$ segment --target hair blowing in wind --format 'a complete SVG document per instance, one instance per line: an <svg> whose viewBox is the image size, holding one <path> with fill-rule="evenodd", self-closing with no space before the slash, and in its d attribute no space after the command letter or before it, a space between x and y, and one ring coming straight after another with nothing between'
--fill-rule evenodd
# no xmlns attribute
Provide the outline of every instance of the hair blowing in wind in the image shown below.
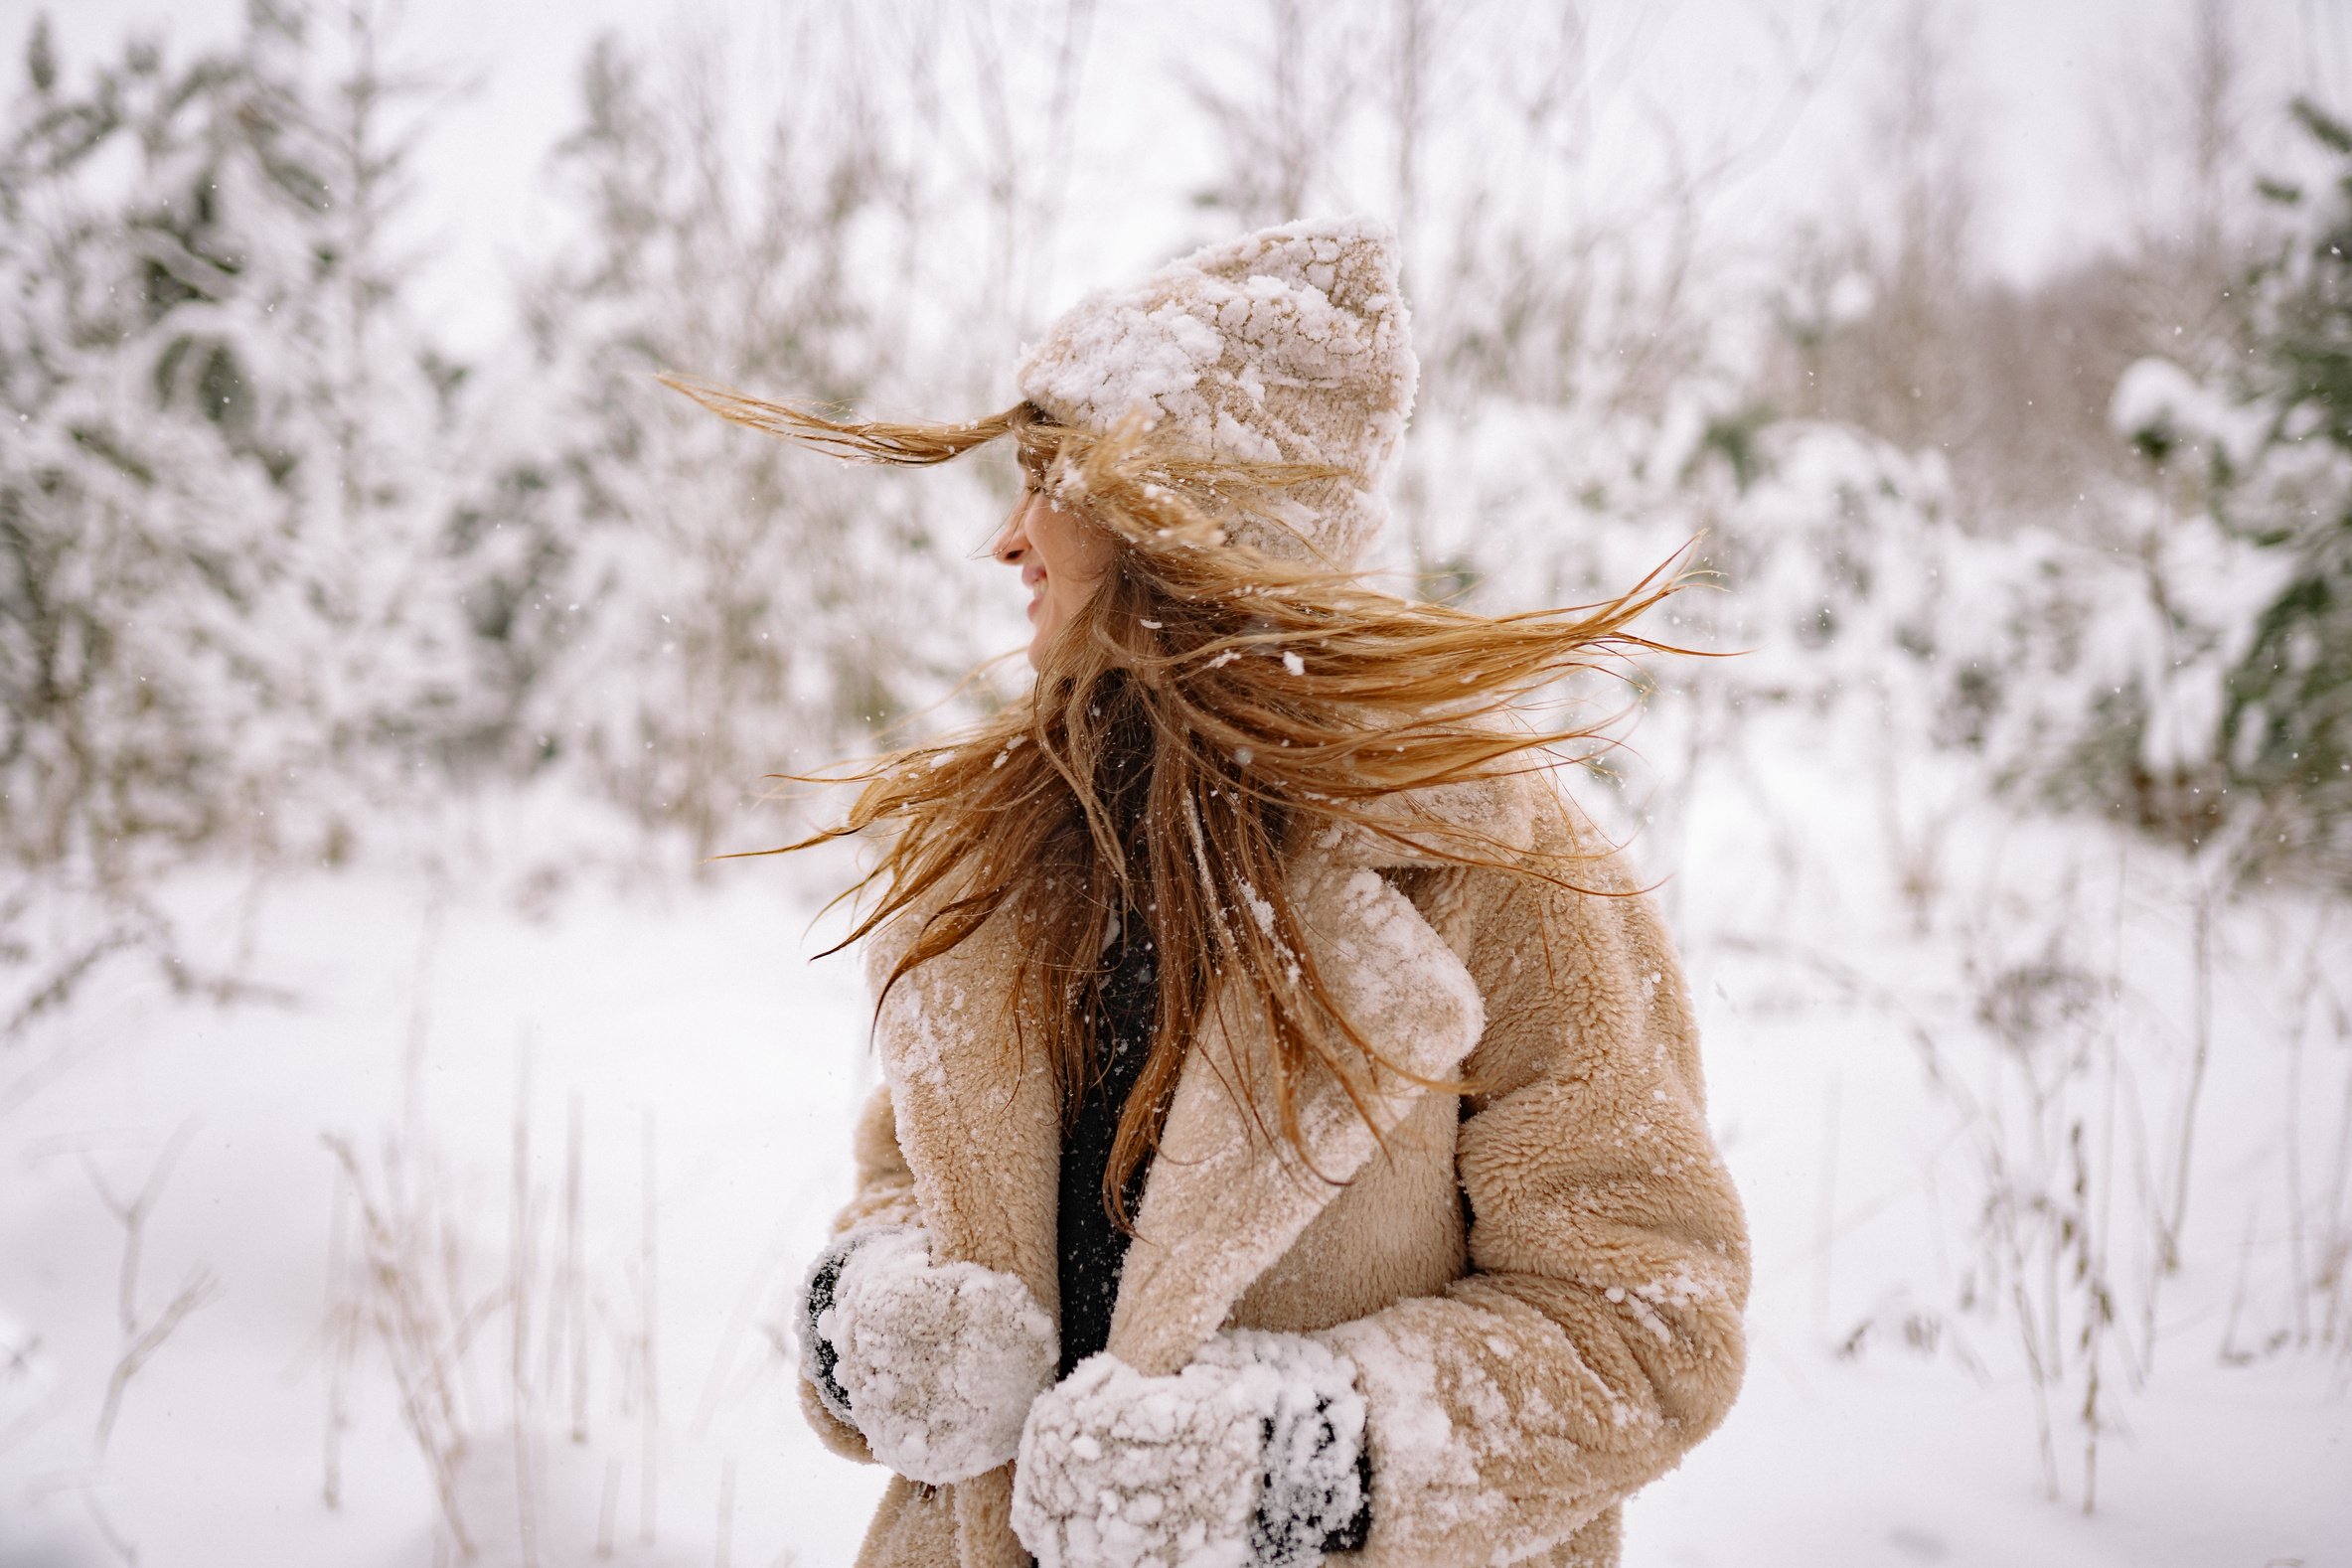
<svg viewBox="0 0 2352 1568"><path fill-rule="evenodd" d="M923 922L888 984L999 918L1017 922L1022 959L1006 1038L1013 1049L1041 1051L1069 1108L1094 1065L1106 923L1132 913L1146 921L1162 961L1153 1045L1120 1122L1104 1201L1124 1226L1126 1181L1155 1145L1170 1096L1218 975L1240 980L1221 1005L1262 1008L1274 1045L1270 1084L1232 1084L1264 1129L1298 1148L1298 1091L1311 1070L1331 1071L1360 1105L1368 1074L1387 1071L1325 990L1287 894L1285 869L1300 849L1339 829L1409 842L1422 857L1572 883L1574 865L1493 841L1471 826L1377 809L1394 796L1556 763L1545 748L1599 738L1601 724L1547 725L1531 716L1546 689L1577 672L1609 669L1635 651L1681 652L1634 632L1635 620L1687 582L1670 560L1607 603L1493 616L1377 592L1350 574L1274 556L1228 537L1237 519L1280 525L1334 474L1319 464L1238 462L1190 450L1130 417L1103 434L1055 423L1028 403L965 424L854 421L674 377L666 382L728 419L840 458L891 465L934 465L1010 437L1026 482L1120 542L1104 583L1051 641L1028 695L965 729L822 776L861 787L841 822L769 855L880 829L879 861L845 896L866 895L850 943L913 910Z"/></svg>

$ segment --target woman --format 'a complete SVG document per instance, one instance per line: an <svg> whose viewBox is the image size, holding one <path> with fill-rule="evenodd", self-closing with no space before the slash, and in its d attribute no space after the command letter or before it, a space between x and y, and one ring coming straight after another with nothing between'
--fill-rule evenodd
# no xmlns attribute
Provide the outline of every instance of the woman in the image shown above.
<svg viewBox="0 0 2352 1568"><path fill-rule="evenodd" d="M829 1445L895 1471L859 1560L876 1566L1305 1564L1613 1563L1621 1501L1718 1424L1739 1385L1748 1259L1740 1206L1707 1133L1689 1001L1655 913L1541 766L1548 735L1513 713L1544 683L1639 640L1627 623L1670 588L1649 585L1595 613L1489 618L1369 592L1345 576L1381 521L1375 485L1402 434L1417 376L1387 231L1347 220L1273 229L1197 254L1067 313L1019 367L1020 406L965 426L860 424L690 387L727 416L851 457L924 464L1010 438L1027 483L993 550L1030 588L1032 695L965 734L880 760L838 835L889 828L865 921L883 1080L856 1131L856 1193L804 1290L804 1403Z"/></svg>

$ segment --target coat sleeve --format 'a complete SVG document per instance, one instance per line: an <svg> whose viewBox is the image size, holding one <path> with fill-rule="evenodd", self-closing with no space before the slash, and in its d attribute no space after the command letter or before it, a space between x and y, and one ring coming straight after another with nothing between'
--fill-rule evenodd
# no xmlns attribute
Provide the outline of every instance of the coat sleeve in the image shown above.
<svg viewBox="0 0 2352 1568"><path fill-rule="evenodd" d="M885 1083L872 1090L853 1130L854 1187L852 1199L836 1217L832 1229L836 1235L858 1227L877 1225L919 1225L922 1221L911 1173L897 1142L895 1113Z"/></svg>
<svg viewBox="0 0 2352 1568"><path fill-rule="evenodd" d="M1739 1201L1707 1130L1691 1006L1659 920L1610 862L1596 862L1585 892L1493 871L1465 899L1466 959L1487 1003L1488 1031L1469 1060L1456 1163L1469 1213L1469 1272L1439 1296L1413 1298L1329 1332L1356 1365L1365 1398L1373 1492L1362 1565L1512 1561L1553 1547L1665 1470L1722 1420L1741 1382L1749 1253Z"/></svg>
<svg viewBox="0 0 2352 1568"><path fill-rule="evenodd" d="M868 1098L853 1130L854 1187L852 1198L836 1217L831 1228L835 1236L860 1227L921 1224L912 1176L897 1143L895 1116L886 1085L878 1085ZM862 1435L827 1408L805 1376L798 1387L804 1414L822 1441L834 1451L861 1462L874 1462Z"/></svg>

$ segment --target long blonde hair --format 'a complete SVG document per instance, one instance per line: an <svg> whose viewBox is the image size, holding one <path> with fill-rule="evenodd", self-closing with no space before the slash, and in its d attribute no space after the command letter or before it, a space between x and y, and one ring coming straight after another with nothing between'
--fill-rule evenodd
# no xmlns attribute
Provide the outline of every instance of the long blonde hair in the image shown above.
<svg viewBox="0 0 2352 1568"><path fill-rule="evenodd" d="M1141 917L1159 953L1157 1020L1141 1077L1123 1112L1104 1183L1105 1206L1123 1227L1127 1184L1156 1142L1178 1071L1219 979L1234 989L1216 1005L1260 1009L1272 1038L1271 1085L1234 1085L1258 1123L1270 1093L1275 1133L1299 1149L1298 1093L1309 1072L1331 1071L1360 1106L1371 1050L1326 990L1286 893L1285 865L1307 838L1336 824L1399 840L1400 822L1373 804L1397 793L1490 776L1533 751L1595 735L1596 729L1498 721L1562 676L1661 646L1631 631L1633 621L1683 583L1666 565L1606 604L1494 617L1375 592L1346 575L1232 544L1225 525L1245 515L1279 524L1296 517L1292 497L1335 476L1319 465L1228 462L1175 445L1132 419L1106 433L1057 425L1028 403L961 425L857 421L665 377L723 417L844 458L904 466L940 463L1005 437L1014 441L1026 480L1120 542L1102 585L1052 639L1028 697L958 732L887 753L829 777L862 786L842 822L774 853L887 829L876 866L844 896L870 895L847 945L927 901L935 906L887 980L889 986L999 917L1018 922L1019 962L1006 1030L1011 1049L1041 1049L1069 1114L1098 1063L1104 933L1111 918ZM1472 828L1413 827L1416 856L1567 880L1573 867L1505 849Z"/></svg>

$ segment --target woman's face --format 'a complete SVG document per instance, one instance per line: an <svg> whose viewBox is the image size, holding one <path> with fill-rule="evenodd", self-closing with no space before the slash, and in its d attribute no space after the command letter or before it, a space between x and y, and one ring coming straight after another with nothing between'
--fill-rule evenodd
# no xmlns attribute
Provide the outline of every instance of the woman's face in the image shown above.
<svg viewBox="0 0 2352 1568"><path fill-rule="evenodd" d="M994 558L1019 570L1021 582L1031 595L1027 610L1033 629L1027 657L1036 668L1055 633L1081 608L1111 568L1117 546L1110 536L1057 505L1041 490L1030 486L1024 493L991 546Z"/></svg>

